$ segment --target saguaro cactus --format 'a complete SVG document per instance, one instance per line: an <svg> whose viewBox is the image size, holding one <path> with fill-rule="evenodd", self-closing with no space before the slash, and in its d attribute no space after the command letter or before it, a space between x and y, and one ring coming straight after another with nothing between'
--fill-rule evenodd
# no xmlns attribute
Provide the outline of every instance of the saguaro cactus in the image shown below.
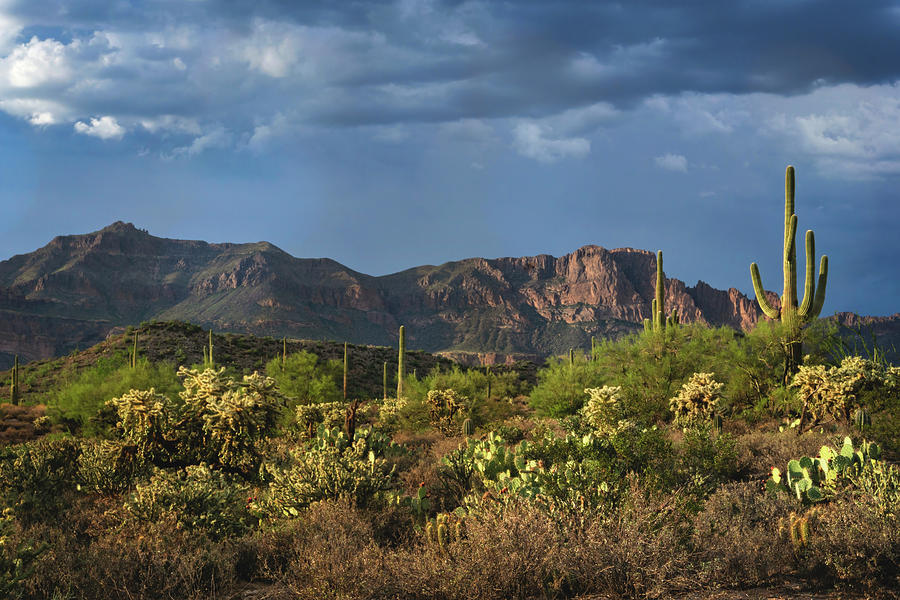
<svg viewBox="0 0 900 600"><path fill-rule="evenodd" d="M133 340L133 344L131 356L131 368L134 369L136 368L137 360L137 348L138 334L135 330Z"/></svg>
<svg viewBox="0 0 900 600"><path fill-rule="evenodd" d="M348 344L345 340L344 346L343 365L343 399L346 403L347 399L348 372Z"/></svg>
<svg viewBox="0 0 900 600"><path fill-rule="evenodd" d="M401 325L399 331L399 342L398 365L397 397L398 399L402 398L403 390L404 365L405 343L405 327Z"/></svg>
<svg viewBox="0 0 900 600"><path fill-rule="evenodd" d="M387 386L388 374L387 363L385 360L383 363L383 399L387 400Z"/></svg>
<svg viewBox="0 0 900 600"><path fill-rule="evenodd" d="M783 262L783 291L780 308L773 307L768 301L761 279L758 267L754 261L751 265L751 276L757 301L766 316L772 319L779 319L786 329L785 348L785 370L784 379L787 383L802 363L802 351L801 330L802 326L817 318L824 304L828 267L828 259L826 255L821 256L817 286L814 279L815 243L813 230L808 230L805 237L806 251L806 267L804 296L799 305L797 293L796 244L797 217L794 210L795 178L793 166L788 166L785 175L785 208Z"/></svg>
<svg viewBox="0 0 900 600"><path fill-rule="evenodd" d="M663 255L661 250L657 252L657 267L655 297L651 303L651 319L644 319L644 325L645 331L662 331L668 326L673 326L679 324L678 313L674 309L672 313L668 318L665 315L665 278L663 272Z"/></svg>
<svg viewBox="0 0 900 600"><path fill-rule="evenodd" d="M18 355L15 355L13 368L11 374L11 404L16 405L18 404L19 396L20 392L19 387L19 366Z"/></svg>

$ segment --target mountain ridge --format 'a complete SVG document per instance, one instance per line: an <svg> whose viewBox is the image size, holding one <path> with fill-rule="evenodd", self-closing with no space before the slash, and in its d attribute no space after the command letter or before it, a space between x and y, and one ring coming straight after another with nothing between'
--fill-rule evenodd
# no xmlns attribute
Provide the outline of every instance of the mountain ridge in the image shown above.
<svg viewBox="0 0 900 600"><path fill-rule="evenodd" d="M504 361L563 353L571 347L589 348L591 337L613 337L637 330L649 313L655 285L655 254L644 250L586 245L558 258L547 254L526 257L472 258L435 265L422 265L382 276L365 275L328 258L296 258L269 242L221 243L156 237L130 223L116 222L96 232L56 237L42 248L0 262L0 354L20 354L26 359L48 358L99 341L116 328L151 320L182 320L222 331L298 339L335 339L360 344L395 345L400 324L406 325L408 346L432 352L473 353ZM675 278L666 278L666 308L678 310L684 322L700 321L747 330L755 325L761 314L755 302L736 289L718 290L701 281L692 287Z"/></svg>

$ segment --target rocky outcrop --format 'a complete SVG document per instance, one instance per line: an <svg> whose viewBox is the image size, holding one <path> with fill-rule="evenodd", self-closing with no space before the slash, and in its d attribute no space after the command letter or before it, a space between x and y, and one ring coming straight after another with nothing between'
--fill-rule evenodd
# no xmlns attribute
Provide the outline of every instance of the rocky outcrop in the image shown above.
<svg viewBox="0 0 900 600"><path fill-rule="evenodd" d="M560 258L547 255L493 259L475 258L432 266L422 266L378 278L359 273L329 259L297 259L267 242L247 244L221 244L160 238L120 221L100 231L83 235L58 237L39 250L0 263L0 355L18 353L28 358L46 358L98 340L111 328L152 320L186 320L212 329L281 337L345 340L358 344L395 345L399 324L406 324L410 348L478 355L477 360L495 364L565 352L571 347L590 348L590 337L615 337L641 328L643 319L649 317L655 282L655 254L627 247L613 250L588 245ZM718 290L701 281L691 288L675 278L666 278L666 310L678 309L683 322L699 321L742 329L750 329L761 316L755 302L734 289Z"/></svg>

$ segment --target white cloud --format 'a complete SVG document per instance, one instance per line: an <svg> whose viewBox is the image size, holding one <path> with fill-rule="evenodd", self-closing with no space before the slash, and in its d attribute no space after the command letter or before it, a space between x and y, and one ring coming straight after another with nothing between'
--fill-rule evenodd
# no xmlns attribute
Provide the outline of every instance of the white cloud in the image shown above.
<svg viewBox="0 0 900 600"><path fill-rule="evenodd" d="M2 69L10 86L14 88L33 88L53 81L64 81L72 75L67 54L69 47L55 40L40 40L36 37L32 37L27 43L16 46L13 50L2 62ZM80 42L76 40L71 43L76 49Z"/></svg>
<svg viewBox="0 0 900 600"><path fill-rule="evenodd" d="M76 132L106 140L113 139L121 139L125 133L125 129L119 125L115 118L110 116L105 116L98 118L91 118L90 125L78 120L73 126Z"/></svg>
<svg viewBox="0 0 900 600"><path fill-rule="evenodd" d="M35 112L28 119L31 125L38 127L48 126L56 123L57 121L51 112Z"/></svg>
<svg viewBox="0 0 900 600"><path fill-rule="evenodd" d="M667 154L655 157L654 161L657 166L662 169L677 172L687 172L688 166L688 162L685 156L677 154L667 153Z"/></svg>
<svg viewBox="0 0 900 600"><path fill-rule="evenodd" d="M801 99L792 98L780 101L779 110L766 121L765 132L813 158L822 174L847 179L867 179L900 175L900 82L895 84L864 87L844 85L818 89Z"/></svg>
<svg viewBox="0 0 900 600"><path fill-rule="evenodd" d="M548 132L542 127L536 123L530 122L521 122L514 127L513 134L514 138L513 147L522 155L546 163L556 162L564 158L582 158L590 152L590 143L587 139L579 137L571 138L561 138L555 139L548 136Z"/></svg>
<svg viewBox="0 0 900 600"><path fill-rule="evenodd" d="M211 149L228 147L232 141L232 136L223 126L217 126L206 133L195 138L190 145L176 148L168 158L176 156L185 156L192 157L202 153L207 150Z"/></svg>

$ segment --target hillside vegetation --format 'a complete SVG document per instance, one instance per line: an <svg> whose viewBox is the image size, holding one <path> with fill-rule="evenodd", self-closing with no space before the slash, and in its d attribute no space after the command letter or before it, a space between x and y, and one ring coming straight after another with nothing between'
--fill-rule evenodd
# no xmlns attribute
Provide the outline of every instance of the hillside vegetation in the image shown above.
<svg viewBox="0 0 900 600"><path fill-rule="evenodd" d="M63 359L21 367L22 404L47 406L43 418L9 406L20 421L30 415L36 439L0 448L0 501L3 505L0 588L6 597L43 598L494 598L663 597L694 594L706 588L793 587L887 595L900 584L900 476L893 462L900 447L900 372L877 353L867 358L847 354L833 326L821 324L804 329L805 363L784 387L783 327L765 323L747 335L701 325L675 325L596 344L591 354L575 351L545 364L533 382L511 370L466 369L419 352L406 352L403 396L397 398L397 350L348 346L347 398L343 389L343 344L306 342L273 340L215 334L209 361L209 333L184 323L153 323Z"/></svg>

